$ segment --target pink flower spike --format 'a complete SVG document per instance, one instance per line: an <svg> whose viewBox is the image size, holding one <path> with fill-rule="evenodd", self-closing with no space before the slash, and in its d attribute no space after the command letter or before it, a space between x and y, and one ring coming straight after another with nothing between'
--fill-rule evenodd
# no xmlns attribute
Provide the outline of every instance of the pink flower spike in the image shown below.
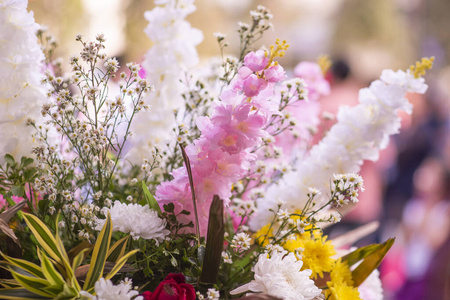
<svg viewBox="0 0 450 300"><path fill-rule="evenodd" d="M256 75L252 74L244 81L243 86L243 91L245 96L248 97L253 97L259 94L259 92L267 87L267 81L261 78L258 78Z"/></svg>
<svg viewBox="0 0 450 300"><path fill-rule="evenodd" d="M278 82L283 81L287 77L285 72L283 68L279 65L269 67L266 71L265 69L264 73L265 79L269 82Z"/></svg>
<svg viewBox="0 0 450 300"><path fill-rule="evenodd" d="M253 72L250 68L249 68L244 66L239 69L238 74L239 78L243 79L244 80L249 76L254 73Z"/></svg>
<svg viewBox="0 0 450 300"><path fill-rule="evenodd" d="M294 70L294 74L298 77L304 79L307 84L308 93L309 99L315 101L319 99L323 95L328 95L330 92L330 86L328 81L324 77L321 70L319 65L313 62L301 62L296 66Z"/></svg>
<svg viewBox="0 0 450 300"><path fill-rule="evenodd" d="M262 71L266 66L269 60L269 58L265 56L265 51L261 50L259 50L255 52L249 52L244 58L244 64L253 71L255 72Z"/></svg>

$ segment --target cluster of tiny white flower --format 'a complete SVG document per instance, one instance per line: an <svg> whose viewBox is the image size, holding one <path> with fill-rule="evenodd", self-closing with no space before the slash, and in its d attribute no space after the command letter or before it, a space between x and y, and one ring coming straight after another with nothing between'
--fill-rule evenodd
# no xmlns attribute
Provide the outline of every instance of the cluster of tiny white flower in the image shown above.
<svg viewBox="0 0 450 300"><path fill-rule="evenodd" d="M233 204L230 209L237 215L241 217L249 216L254 212L256 208L254 203L255 202L250 200L246 201L242 201L244 200L238 198L234 198L233 201L234 206Z"/></svg>
<svg viewBox="0 0 450 300"><path fill-rule="evenodd" d="M332 184L331 189L333 204L338 207L348 204L349 202L356 203L358 202L358 195L359 190L364 192L363 182L362 178L358 174L352 173L346 174L334 174L333 186Z"/></svg>
<svg viewBox="0 0 450 300"><path fill-rule="evenodd" d="M248 234L241 232L242 233L237 233L232 239L230 247L234 248L236 250L234 251L243 252L247 250L250 249L251 243L251 239Z"/></svg>
<svg viewBox="0 0 450 300"><path fill-rule="evenodd" d="M200 300L219 300L220 296L220 292L217 290L213 288L209 288L207 292L206 297L199 292L196 292L197 299Z"/></svg>
<svg viewBox="0 0 450 300"><path fill-rule="evenodd" d="M231 264L233 263L233 261L231 257L229 252L227 251L223 251L221 254L222 257L224 261L224 263Z"/></svg>

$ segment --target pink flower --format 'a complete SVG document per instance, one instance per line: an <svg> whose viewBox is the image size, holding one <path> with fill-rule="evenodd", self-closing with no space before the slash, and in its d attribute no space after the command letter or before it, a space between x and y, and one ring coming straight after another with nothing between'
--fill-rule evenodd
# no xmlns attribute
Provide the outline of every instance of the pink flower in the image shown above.
<svg viewBox="0 0 450 300"><path fill-rule="evenodd" d="M259 50L255 52L249 52L244 58L244 65L251 69L252 71L256 72L261 71L266 67L269 60L269 58L265 55L265 51L261 50Z"/></svg>
<svg viewBox="0 0 450 300"><path fill-rule="evenodd" d="M249 76L254 73L253 72L250 68L249 68L244 66L239 69L238 74L239 78L243 79L244 80Z"/></svg>
<svg viewBox="0 0 450 300"><path fill-rule="evenodd" d="M243 82L243 86L242 89L246 97L253 97L258 95L260 91L265 89L266 88L268 83L265 79L259 78L254 74L252 74L246 78Z"/></svg>
<svg viewBox="0 0 450 300"><path fill-rule="evenodd" d="M269 101L273 95L273 89L275 82L285 77L283 67L275 66L268 69L270 82L253 73L263 70L269 61L262 50L246 56L245 66L238 71L238 78L225 89L220 96L220 101L213 110L211 117L199 117L196 123L201 132L201 137L185 148L190 161L195 192L199 226L201 235L206 235L210 205L214 195L218 195L227 206L230 200L232 184L245 176L250 171L250 163L256 159L256 155L250 151L260 145L263 137L267 137L268 133L265 129L269 119L274 114L278 114L277 104ZM175 214L180 213L182 209L190 211L192 215L181 215L177 216L179 222L186 224L194 220L193 205L190 193L190 187L186 169L182 167L172 172L174 179L157 186L156 195L161 204L172 202L175 204ZM186 232L194 229L186 227Z"/></svg>
<svg viewBox="0 0 450 300"><path fill-rule="evenodd" d="M307 84L307 88L309 93L309 98L312 100L318 100L319 97L323 95L328 95L330 92L330 86L328 81L324 77L320 68L318 64L311 62L301 62L296 66L294 70L294 74L298 77L303 78Z"/></svg>
<svg viewBox="0 0 450 300"><path fill-rule="evenodd" d="M1 210L6 207L7 203L7 202L3 195L0 194L0 210ZM11 197L11 198L15 203L16 204L22 201L23 199L22 197L14 196Z"/></svg>
<svg viewBox="0 0 450 300"><path fill-rule="evenodd" d="M265 70L264 73L265 79L269 82L279 82L286 79L287 77L283 67L282 67L279 65L274 65Z"/></svg>
<svg viewBox="0 0 450 300"><path fill-rule="evenodd" d="M173 171L171 175L175 178L170 181L161 183L156 190L156 197L162 200L162 204L166 204L171 202L175 203L181 199L190 199L191 195L189 186L189 182L186 170L185 168L180 168Z"/></svg>

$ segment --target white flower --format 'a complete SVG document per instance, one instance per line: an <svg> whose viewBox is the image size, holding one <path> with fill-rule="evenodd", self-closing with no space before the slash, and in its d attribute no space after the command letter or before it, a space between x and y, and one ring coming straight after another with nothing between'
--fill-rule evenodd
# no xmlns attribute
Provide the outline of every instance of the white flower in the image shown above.
<svg viewBox="0 0 450 300"><path fill-rule="evenodd" d="M260 255L257 262L253 268L254 276L254 280L230 292L233 295L240 294L244 292L249 291L260 293L260 292L275 296L280 297L286 300L301 300L312 299L321 294L321 290L315 286L313 281L309 278L312 273L311 270L300 271L303 264L301 260L297 260L294 253L273 251L269 259L266 253Z"/></svg>
<svg viewBox="0 0 450 300"><path fill-rule="evenodd" d="M247 250L250 248L251 244L251 239L248 234L242 232L237 234L233 237L231 244L231 247L236 249L236 251L242 252Z"/></svg>
<svg viewBox="0 0 450 300"><path fill-rule="evenodd" d="M115 73L117 71L119 67L119 63L116 58L109 58L104 64L104 66L108 72Z"/></svg>
<svg viewBox="0 0 450 300"><path fill-rule="evenodd" d="M381 281L379 276L380 272L376 269L375 269L358 288L359 293L362 300L383 300L383 290Z"/></svg>
<svg viewBox="0 0 450 300"><path fill-rule="evenodd" d="M113 231L119 231L130 234L135 240L141 237L144 239L153 239L157 241L157 243L161 242L169 232L166 228L166 221L159 218L156 211L149 209L148 205L142 206L138 204L124 204L119 201L115 201L113 206L109 209L113 226ZM97 219L95 230L101 230L105 223L105 219Z"/></svg>
<svg viewBox="0 0 450 300"><path fill-rule="evenodd" d="M213 288L209 288L207 292L207 298L205 299L210 300L219 300L220 295L219 291L218 291Z"/></svg>
<svg viewBox="0 0 450 300"><path fill-rule="evenodd" d="M0 109L0 162L3 162L3 158L6 153L10 153L17 159L24 155L29 156L33 147L31 135L33 128L26 125L28 119L40 119L40 108L46 97L41 81L43 77L42 72L44 56L38 44L36 34L39 25L35 23L32 12L27 12L27 0L18 0L16 1L0 1Z"/></svg>
<svg viewBox="0 0 450 300"><path fill-rule="evenodd" d="M85 297L92 300L129 300L136 296L134 300L142 300L145 299L141 296L137 296L139 293L138 291L132 290L132 281L127 279L127 278L123 281L117 285L113 285L112 280L105 280L104 278L100 278L95 284L95 289L96 297L84 291L81 291L80 294Z"/></svg>
<svg viewBox="0 0 450 300"><path fill-rule="evenodd" d="M233 263L232 258L231 260L230 254L226 251L222 251L222 254L221 255L224 260L224 263L231 264Z"/></svg>
<svg viewBox="0 0 450 300"><path fill-rule="evenodd" d="M185 83L179 81L185 78L185 73L197 64L199 60L196 46L203 41L203 35L201 31L192 27L185 17L196 10L192 0L179 1L175 0L158 1L160 5L149 11L145 12L144 16L149 23L144 31L152 41L153 45L146 54L142 66L146 72L147 80L153 84L157 93L148 93L144 99L153 109L149 112L142 112L136 115L131 130L137 134L131 140L134 147L127 153L127 157L132 163L137 164L141 161L144 155L150 152L154 145L165 146L167 141L175 140L172 129L176 124L173 111L184 108L185 102L181 94L186 91Z"/></svg>
<svg viewBox="0 0 450 300"><path fill-rule="evenodd" d="M359 105L350 108L346 106L340 108L336 118L337 122L320 142L312 148L308 156L301 160L295 167L296 171L284 175L283 179L277 185L273 185L267 190L265 199L258 199L256 213L250 222L251 228L257 230L269 222L272 217L270 209L277 210L276 198L281 197L287 202L281 206L290 210L302 209L308 200L309 187L313 186L322 191L329 191L334 173L353 173L358 172L364 160L377 160L379 151L387 146L390 136L399 132L401 118L397 115L400 110L411 112L412 106L405 97L407 92L425 93L427 86L422 78L416 78L409 72L387 70L382 72L380 80L376 80L367 88L361 89L359 93ZM317 205L325 204L329 199L327 194L321 194L313 198ZM352 202L357 202L357 193L353 193L349 198Z"/></svg>
<svg viewBox="0 0 450 300"><path fill-rule="evenodd" d="M320 193L321 192L317 189L313 187L308 187L308 190L311 196L319 195Z"/></svg>

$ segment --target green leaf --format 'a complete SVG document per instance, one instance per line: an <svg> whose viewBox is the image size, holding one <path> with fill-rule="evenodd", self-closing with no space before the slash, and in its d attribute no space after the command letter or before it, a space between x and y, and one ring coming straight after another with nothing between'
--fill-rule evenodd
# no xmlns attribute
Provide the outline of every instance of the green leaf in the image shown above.
<svg viewBox="0 0 450 300"><path fill-rule="evenodd" d="M73 259L81 252L85 249L92 250L92 249L94 246L86 240L83 240L82 242L68 252L69 262L73 262ZM83 252L84 254L84 259L88 254L88 252Z"/></svg>
<svg viewBox="0 0 450 300"><path fill-rule="evenodd" d="M21 159L21 163L23 167L26 167L34 162L35 161L31 158L26 157L22 157Z"/></svg>
<svg viewBox="0 0 450 300"><path fill-rule="evenodd" d="M150 277L149 276L154 274L152 270L148 267L147 267L143 269L143 272L146 277Z"/></svg>
<svg viewBox="0 0 450 300"><path fill-rule="evenodd" d="M50 202L49 200L45 200L43 199L38 201L38 206L39 212L43 215L45 215L47 213L48 209L48 205Z"/></svg>
<svg viewBox="0 0 450 300"><path fill-rule="evenodd" d="M53 299L53 297L46 297L38 295L27 290L23 288L10 288L8 289L0 289L0 297L1 299L10 300L27 300L46 299Z"/></svg>
<svg viewBox="0 0 450 300"><path fill-rule="evenodd" d="M370 255L379 248L382 246L379 244L372 244L357 249L354 251L342 257L342 261L346 261L349 266L349 267L362 260Z"/></svg>
<svg viewBox="0 0 450 300"><path fill-rule="evenodd" d="M37 169L35 168L29 168L31 169L26 169L24 172L24 177L26 181L31 182L33 178L34 178L37 173Z"/></svg>
<svg viewBox="0 0 450 300"><path fill-rule="evenodd" d="M246 254L242 259L236 260L233 262L232 267L235 267L240 270L244 269L245 266L249 265L254 255L251 251L250 253Z"/></svg>
<svg viewBox="0 0 450 300"><path fill-rule="evenodd" d="M74 257L74 258L72 262L72 269L75 270L79 267L84 259L85 255L91 249L86 248L82 250Z"/></svg>
<svg viewBox="0 0 450 300"><path fill-rule="evenodd" d="M16 164L16 163L12 155L8 154L7 153L4 157L4 159L8 165L13 166Z"/></svg>
<svg viewBox="0 0 450 300"><path fill-rule="evenodd" d="M173 257L171 257L171 264L175 267L179 266L178 265L178 263L177 260Z"/></svg>
<svg viewBox="0 0 450 300"><path fill-rule="evenodd" d="M65 284L62 291L54 297L54 300L78 299L79 293L76 289Z"/></svg>
<svg viewBox="0 0 450 300"><path fill-rule="evenodd" d="M108 250L107 257L106 261L117 262L125 253L126 247L130 236L128 234L127 236L123 238L118 241Z"/></svg>
<svg viewBox="0 0 450 300"><path fill-rule="evenodd" d="M132 250L125 255L123 256L119 259L118 260L111 271L105 276L105 280L111 279L123 266L129 258L137 252L140 250Z"/></svg>
<svg viewBox="0 0 450 300"><path fill-rule="evenodd" d="M51 285L53 285L57 286L61 289L62 289L65 282L61 275L57 272L55 268L43 251L38 251L39 258L41 262L41 265L42 271L45 277Z"/></svg>
<svg viewBox="0 0 450 300"><path fill-rule="evenodd" d="M146 201L146 202L149 206L149 208L155 210L158 214L160 217L162 213L160 207L158 203L154 197L150 192L144 181L142 181L142 188L144 193L144 197Z"/></svg>
<svg viewBox="0 0 450 300"><path fill-rule="evenodd" d="M12 191L13 195L20 197L23 197L25 194L25 190L23 186L21 186L13 185L11 188L11 193Z"/></svg>
<svg viewBox="0 0 450 300"><path fill-rule="evenodd" d="M14 288L23 288L13 279L2 279L0 282L0 286L3 286L1 287L9 289ZM13 265L12 268L15 268ZM8 268L7 270L9 270ZM21 271L23 271L22 269ZM29 274L28 272L27 274Z"/></svg>
<svg viewBox="0 0 450 300"><path fill-rule="evenodd" d="M0 253L6 261L7 261L11 264L23 270L24 270L30 274L36 276L36 277L45 278L39 266L35 264L22 259L18 259L16 258L10 257L0 252Z"/></svg>
<svg viewBox="0 0 450 300"><path fill-rule="evenodd" d="M163 207L164 211L169 213L173 213L174 212L174 208L175 208L173 203L167 203L169 204L164 204Z"/></svg>
<svg viewBox="0 0 450 300"><path fill-rule="evenodd" d="M108 213L105 224L102 229L98 237L93 250L90 267L83 287L83 290L89 291L89 289L93 288L96 281L102 276L106 260L107 253L110 245L112 230L112 226L111 217L109 213Z"/></svg>
<svg viewBox="0 0 450 300"><path fill-rule="evenodd" d="M60 252L58 248L57 242L50 231L43 222L39 220L36 216L27 213L23 213L25 221L35 237L39 244L45 252L59 264L63 267L63 256Z"/></svg>
<svg viewBox="0 0 450 300"><path fill-rule="evenodd" d="M358 287L380 264L384 257L392 246L395 240L393 237L381 245L367 257L363 261L356 269L352 271L352 278L354 282L354 287Z"/></svg>
<svg viewBox="0 0 450 300"><path fill-rule="evenodd" d="M48 286L49 286L49 282L47 280L39 278L22 275L18 273L11 270L11 273L15 280L22 286L31 292L45 297L50 297L52 296L49 292L45 292L42 290Z"/></svg>

